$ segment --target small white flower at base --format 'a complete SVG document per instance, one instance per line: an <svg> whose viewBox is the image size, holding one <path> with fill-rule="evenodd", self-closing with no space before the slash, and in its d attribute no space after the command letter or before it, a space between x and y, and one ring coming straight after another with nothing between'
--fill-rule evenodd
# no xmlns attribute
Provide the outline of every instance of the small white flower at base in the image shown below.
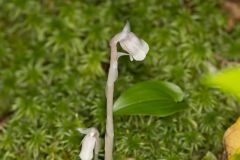
<svg viewBox="0 0 240 160"><path fill-rule="evenodd" d="M79 155L81 160L92 160L93 158L93 152L95 151L95 158L96 160L99 149L99 133L97 129L95 128L89 128L85 129L80 128L76 129L81 133L86 134L86 135L82 141L82 146L81 151Z"/></svg>
<svg viewBox="0 0 240 160"><path fill-rule="evenodd" d="M123 31L118 34L117 35L117 40L120 44L123 49L128 52L131 60L132 61L133 59L137 61L141 61L144 60L149 50L149 47L147 43L143 40L138 38L134 33L130 31L130 27L129 23L127 23L124 28Z"/></svg>

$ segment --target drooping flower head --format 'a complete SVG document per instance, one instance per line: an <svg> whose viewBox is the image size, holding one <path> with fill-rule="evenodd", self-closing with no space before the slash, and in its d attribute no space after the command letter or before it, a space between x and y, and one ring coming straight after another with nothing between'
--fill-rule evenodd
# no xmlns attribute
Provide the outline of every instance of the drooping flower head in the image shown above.
<svg viewBox="0 0 240 160"><path fill-rule="evenodd" d="M141 61L144 60L149 50L149 46L148 45L144 40L137 37L134 33L130 31L130 26L128 22L127 22L122 31L116 35L117 39L117 40L120 44L124 51L125 50L127 52L130 57L131 60ZM123 53L119 53L122 55L123 55Z"/></svg>
<svg viewBox="0 0 240 160"><path fill-rule="evenodd" d="M82 160L92 160L93 156L93 151L95 151L95 156L97 156L99 149L99 133L97 129L95 128L78 128L77 130L81 133L86 135L82 141L82 146L81 151L79 155L81 159Z"/></svg>

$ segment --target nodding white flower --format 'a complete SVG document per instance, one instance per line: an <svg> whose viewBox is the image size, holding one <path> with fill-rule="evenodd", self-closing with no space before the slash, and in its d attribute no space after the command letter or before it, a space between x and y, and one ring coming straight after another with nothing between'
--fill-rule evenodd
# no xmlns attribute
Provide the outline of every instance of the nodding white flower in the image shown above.
<svg viewBox="0 0 240 160"><path fill-rule="evenodd" d="M128 52L131 60L132 61L133 59L137 61L141 61L144 60L149 50L149 47L147 43L143 40L138 38L134 33L130 31L130 26L128 22L127 23L126 25L125 25L123 30L116 36L118 36L117 40L120 44L123 49ZM119 56L123 55L127 55L126 54L122 53L119 53Z"/></svg>
<svg viewBox="0 0 240 160"><path fill-rule="evenodd" d="M95 153L95 159L97 159L97 157L99 149L99 133L97 129L95 128L78 128L77 130L81 133L86 135L82 141L82 146L81 151L79 155L81 160L92 160L93 156L93 150Z"/></svg>

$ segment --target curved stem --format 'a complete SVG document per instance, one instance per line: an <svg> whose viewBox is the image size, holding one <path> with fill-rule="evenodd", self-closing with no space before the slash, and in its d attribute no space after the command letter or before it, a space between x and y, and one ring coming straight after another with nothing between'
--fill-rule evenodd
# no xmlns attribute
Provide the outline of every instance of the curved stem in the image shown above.
<svg viewBox="0 0 240 160"><path fill-rule="evenodd" d="M107 114L106 125L105 144L105 160L112 160L113 156L113 145L114 135L113 116L113 99L114 87L114 83L117 77L117 62L118 58L117 53L117 42L114 37L110 42L111 52L110 67L109 69L107 83L106 89L107 107Z"/></svg>

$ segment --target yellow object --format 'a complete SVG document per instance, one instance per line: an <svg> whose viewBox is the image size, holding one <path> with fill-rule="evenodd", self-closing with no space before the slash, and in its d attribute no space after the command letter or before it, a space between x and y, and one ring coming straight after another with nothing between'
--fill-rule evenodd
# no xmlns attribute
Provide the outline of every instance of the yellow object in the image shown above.
<svg viewBox="0 0 240 160"><path fill-rule="evenodd" d="M216 87L224 91L235 95L239 98L240 98L240 84L239 86L240 78L240 67L236 67L238 68L229 68L217 73L218 74L210 75L208 78L207 84L208 82L209 84L210 85Z"/></svg>
<svg viewBox="0 0 240 160"><path fill-rule="evenodd" d="M240 153L240 118L238 118L238 119L232 126L227 129L224 135L224 142L225 148L227 152L228 158L228 160L239 160L238 158L234 158L237 156L235 155Z"/></svg>

